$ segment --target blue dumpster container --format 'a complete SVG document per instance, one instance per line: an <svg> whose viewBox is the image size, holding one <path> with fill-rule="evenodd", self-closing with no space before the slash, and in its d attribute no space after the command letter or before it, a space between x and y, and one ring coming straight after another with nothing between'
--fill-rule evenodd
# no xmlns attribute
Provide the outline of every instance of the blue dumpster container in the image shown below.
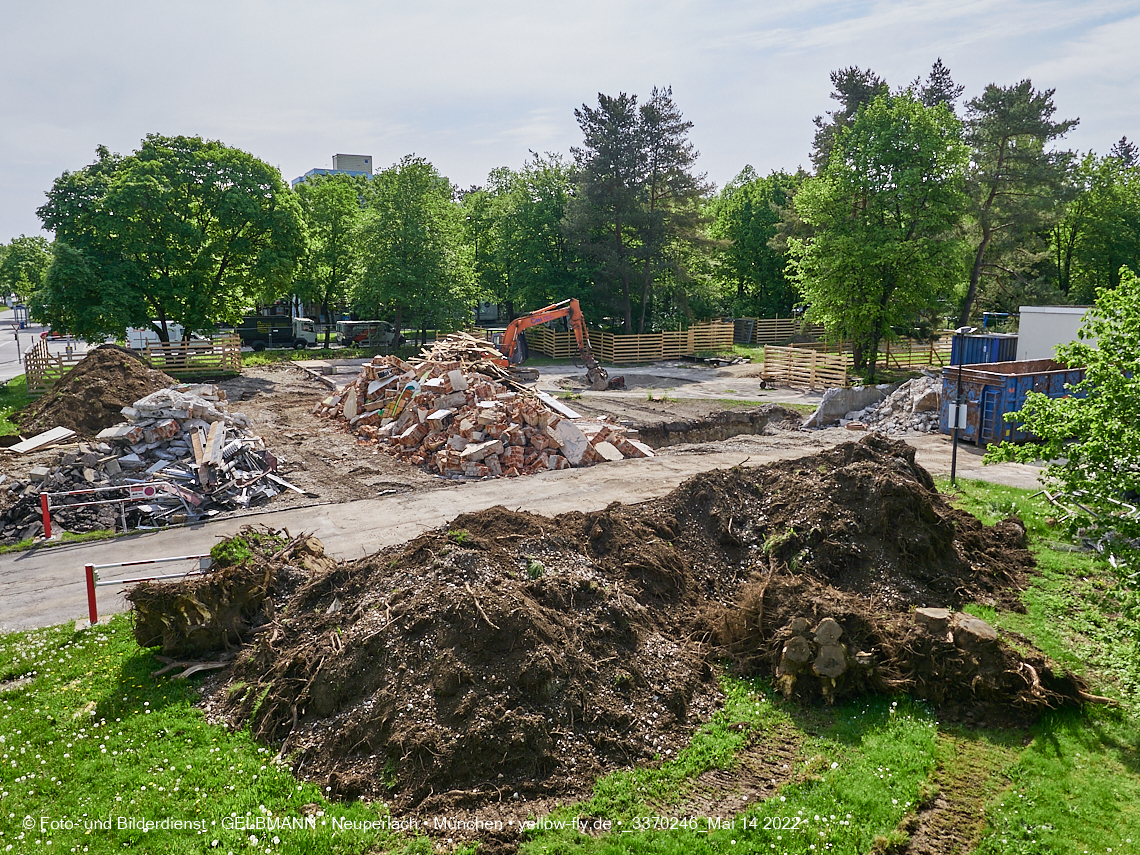
<svg viewBox="0 0 1140 855"><path fill-rule="evenodd" d="M1016 360L1018 336L1013 334L991 334L953 336L952 341L950 365L964 364L995 363Z"/></svg>
<svg viewBox="0 0 1140 855"><path fill-rule="evenodd" d="M1086 369L1068 367L1049 359L967 365L961 369L963 399L967 406L967 425L959 434L960 439L982 445L1004 441L1023 441L1030 436L1017 422L1005 422L1004 414L1019 411L1024 404L1027 391L1035 391L1057 399L1074 393L1068 388L1084 379ZM940 429L943 434L950 434L949 405L957 401L959 368L955 366L943 368L943 376Z"/></svg>

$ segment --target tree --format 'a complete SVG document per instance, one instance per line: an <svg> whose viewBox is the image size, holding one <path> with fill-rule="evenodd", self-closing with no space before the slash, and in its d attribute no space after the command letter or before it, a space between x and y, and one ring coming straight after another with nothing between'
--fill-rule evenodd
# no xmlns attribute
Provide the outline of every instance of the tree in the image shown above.
<svg viewBox="0 0 1140 855"><path fill-rule="evenodd" d="M0 258L0 287L5 295L14 293L26 301L37 290L42 287L51 263L51 246L48 240L41 236L22 236L12 239Z"/></svg>
<svg viewBox="0 0 1140 855"><path fill-rule="evenodd" d="M693 124L686 122L673 100L671 87L654 88L650 98L639 107L636 96L622 94L615 98L600 94L597 110L584 105L575 112L584 136L584 147L575 149L577 188L567 207L566 232L591 265L600 290L620 314L624 331L634 333L633 306L639 304L638 332L644 332L650 313L654 286L667 279L673 285L675 300L686 301L683 289L692 276L686 267L691 255L682 245L695 245L703 242L701 198L706 189L705 177L691 172L698 154L686 137Z"/></svg>
<svg viewBox="0 0 1140 855"><path fill-rule="evenodd" d="M1115 288L1119 283L1120 268L1125 267L1140 273L1140 168L1126 165L1126 160L1115 155L1099 158L1090 152L1073 171L1074 198L1067 207L1064 215L1050 231L1050 245L1058 288L1068 299L1080 303L1090 303L1101 288Z"/></svg>
<svg viewBox="0 0 1140 855"><path fill-rule="evenodd" d="M635 273L636 233L641 224L643 209L641 196L645 168L636 96L621 93L615 98L599 93L597 109L583 105L574 112L584 136L584 146L571 148L578 172L577 189L567 207L567 233L592 265L602 291L622 317L623 330L633 332L630 286Z"/></svg>
<svg viewBox="0 0 1140 855"><path fill-rule="evenodd" d="M1135 144L1128 140L1127 136L1123 136L1119 141L1115 143L1110 151L1110 156L1115 158L1120 161L1122 166L1128 168L1135 166L1140 158L1140 151Z"/></svg>
<svg viewBox="0 0 1140 855"><path fill-rule="evenodd" d="M915 316L953 288L962 269L961 245L954 235L964 203L962 184L969 151L961 140L961 125L945 104L927 108L908 90L896 96L880 95L836 134L830 160L822 173L806 179L793 201L797 213L815 231L812 237L789 240L790 271L809 307L809 317L823 322L831 334L853 339L855 366L873 383L879 342L893 324L911 325Z"/></svg>
<svg viewBox="0 0 1140 855"><path fill-rule="evenodd" d="M699 201L708 188L704 175L696 176L691 171L699 154L687 138L693 122L686 122L673 100L671 87L653 88L650 99L638 109L644 156L644 207L638 255L642 265L639 334L644 334L651 290L659 274L667 269L684 276L679 265L680 255L668 252L675 241L700 242L698 228L704 222Z"/></svg>
<svg viewBox="0 0 1140 855"><path fill-rule="evenodd" d="M359 227L362 220L365 178L343 174L315 175L297 185L296 190L308 232L308 248L301 264L294 290L304 301L320 303L325 324L325 347L329 345L331 327L332 307L345 301L359 268Z"/></svg>
<svg viewBox="0 0 1140 855"><path fill-rule="evenodd" d="M368 186L368 203L361 229L364 264L354 295L355 302L377 315L385 308L395 309L396 327L402 329L405 311L417 321L424 332L429 321L448 321L467 314L479 293L472 276L471 260L463 239L462 211L453 200L451 184L425 159L411 155L375 176Z"/></svg>
<svg viewBox="0 0 1140 855"><path fill-rule="evenodd" d="M724 244L715 261L717 277L732 288L735 294L732 304L733 314L763 317L790 315L795 298L794 290L786 276L787 256L784 249L772 246L781 222L782 211L791 204L791 199L804 177L775 171L766 177L760 177L751 166L746 166L709 204L710 236Z"/></svg>
<svg viewBox="0 0 1140 855"><path fill-rule="evenodd" d="M939 56L934 64L925 83L921 83L917 77L911 86L918 95L924 106L933 107L942 104L946 105L951 111L955 113L955 104L958 98L963 94L965 87L954 83L949 68L945 66Z"/></svg>
<svg viewBox="0 0 1140 855"><path fill-rule="evenodd" d="M288 288L305 247L304 226L297 201L276 170L246 152L200 138L147 135L137 153L124 157L99 146L94 164L57 178L39 215L46 228L55 232L54 257L43 288L36 292L30 308L34 317L85 338L125 337L127 327L153 327L162 341L169 341L168 324L174 322L191 331L208 329L218 322L237 322L248 303L276 298Z"/></svg>
<svg viewBox="0 0 1140 855"><path fill-rule="evenodd" d="M1079 341L1058 348L1058 360L1070 366L1086 366L1086 378L1061 399L1029 391L1021 410L1006 417L1018 421L1035 438L1021 446L1007 443L989 447L985 462L1016 460L1026 462L1049 461L1041 477L1063 495L1080 495L1080 503L1097 515L1096 519L1082 512L1073 524L1078 527L1111 528L1128 539L1140 536L1140 520L1123 513L1122 500L1135 503L1140 490L1140 278L1132 270L1122 269L1118 288L1101 287L1094 306L1086 315Z"/></svg>
<svg viewBox="0 0 1140 855"><path fill-rule="evenodd" d="M1018 278L1022 267L1036 260L1029 248L1039 242L1061 210L1057 202L1064 197L1071 152L1049 151L1046 147L1074 127L1078 120L1052 121L1055 108L1052 99L1054 90L1036 91L1028 79L1009 87L987 86L982 95L967 102L966 139L972 150L972 163L967 182L973 251L967 291L960 305L958 324L966 324L972 314L982 278L1001 275Z"/></svg>
<svg viewBox="0 0 1140 855"><path fill-rule="evenodd" d="M826 167L829 162L835 137L840 130L850 124L860 108L870 105L878 96L887 94L889 90L886 81L869 69L865 70L852 66L831 72L830 79L835 88L830 97L840 103L841 109L827 112L829 120L817 115L813 121L816 127L811 158L817 173Z"/></svg>
<svg viewBox="0 0 1140 855"><path fill-rule="evenodd" d="M592 312L592 296L582 270L581 259L569 241L562 225L573 189L571 168L559 154L532 154L529 160L517 172L504 168L493 170L489 176L486 187L463 197L463 207L479 286L495 300L504 304L513 318L517 312L533 310L564 298L577 297Z"/></svg>

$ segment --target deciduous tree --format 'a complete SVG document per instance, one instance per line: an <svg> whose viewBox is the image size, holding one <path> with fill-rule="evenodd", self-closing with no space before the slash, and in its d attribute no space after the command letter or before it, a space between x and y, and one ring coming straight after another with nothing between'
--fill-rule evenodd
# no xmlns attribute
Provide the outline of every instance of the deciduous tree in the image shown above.
<svg viewBox="0 0 1140 855"><path fill-rule="evenodd" d="M51 246L48 240L41 236L21 236L13 239L0 255L0 288L5 296L13 292L26 301L37 290L42 287L51 263Z"/></svg>
<svg viewBox="0 0 1140 855"><path fill-rule="evenodd" d="M359 243L366 178L342 174L330 174L310 177L296 186L296 190L308 231L308 246L295 283L295 291L304 301L320 303L326 325L325 346L329 344L333 306L344 302L359 271L360 257Z"/></svg>
<svg viewBox="0 0 1140 855"><path fill-rule="evenodd" d="M797 213L814 230L811 237L790 239L791 270L804 300L810 304L809 316L824 323L831 334L853 339L856 368L873 381L879 342L893 324L911 325L915 316L955 286L962 269L962 250L955 233L964 201L962 183L969 150L961 140L961 125L945 105L925 108L910 90L895 96L880 95L837 132L826 170L805 180L794 201Z"/></svg>
<svg viewBox="0 0 1140 855"><path fill-rule="evenodd" d="M248 303L273 299L286 292L305 247L304 225L296 198L285 186L277 170L246 152L201 138L148 135L137 153L124 157L99 147L94 164L58 177L38 213L46 228L56 233L55 254L43 288L37 291L31 305L33 316L86 338L125 337L127 327L153 327L162 341L169 341L168 323L177 322L189 332L237 320Z"/></svg>

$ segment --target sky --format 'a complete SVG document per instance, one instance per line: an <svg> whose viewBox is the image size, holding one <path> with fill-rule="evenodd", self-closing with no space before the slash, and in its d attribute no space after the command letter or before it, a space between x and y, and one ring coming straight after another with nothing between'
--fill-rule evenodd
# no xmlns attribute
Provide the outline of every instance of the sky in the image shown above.
<svg viewBox="0 0 1140 855"><path fill-rule="evenodd" d="M654 86L672 86L675 102L694 126L690 137L701 153L697 168L721 187L749 163L761 173L807 165L814 117L831 109L829 71L853 65L872 69L896 87L924 75L939 56L972 98L988 84L1010 85L1028 77L1038 89L1055 89L1056 119L1079 117L1081 123L1063 140L1066 147L1105 153L1123 134L1140 141L1140 0L993 0L846 2L682 2L678 0L579 0L575 2L358 2L354 0L196 0L190 3L119 0L0 0L0 241L41 231L35 212L55 177L93 162L97 144L127 154L149 133L203 136L243 149L278 167L287 182L314 167L330 168L333 153L371 154L378 169L412 153L425 157L461 188L483 183L491 168L522 166L530 151L566 153L581 140L573 109L623 91L646 97Z"/></svg>

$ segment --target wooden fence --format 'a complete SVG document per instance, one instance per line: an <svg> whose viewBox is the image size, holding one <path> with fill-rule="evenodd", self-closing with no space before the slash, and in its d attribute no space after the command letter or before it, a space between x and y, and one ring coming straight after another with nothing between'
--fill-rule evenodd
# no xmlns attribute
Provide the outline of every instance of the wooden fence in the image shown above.
<svg viewBox="0 0 1140 855"><path fill-rule="evenodd" d="M735 319L735 341L744 344L762 345L785 342L798 335L821 337L825 331L821 324L805 324L802 319L792 318L757 318L745 317Z"/></svg>
<svg viewBox="0 0 1140 855"><path fill-rule="evenodd" d="M148 342L145 349L145 356L153 368L160 370L174 377L193 375L198 376L240 374L241 366L241 341L237 335L218 336L211 340L196 340L161 343Z"/></svg>
<svg viewBox="0 0 1140 855"><path fill-rule="evenodd" d="M734 327L732 322L710 321L694 325L685 330L638 335L627 335L596 331L590 333L591 346L595 357L600 361L613 364L649 362L707 352L732 352ZM577 348L573 333L569 331L556 331L546 326L538 326L526 331L529 348L554 358L570 358L576 355Z"/></svg>
<svg viewBox="0 0 1140 855"><path fill-rule="evenodd" d="M85 354L72 352L52 354L48 351L48 340L41 338L24 353L24 365L29 397L36 398L42 396L62 377L84 358Z"/></svg>
<svg viewBox="0 0 1140 855"><path fill-rule="evenodd" d="M846 386L849 357L843 354L829 354L806 348L789 348L766 345L764 349L763 378L782 385L804 387L814 389Z"/></svg>

